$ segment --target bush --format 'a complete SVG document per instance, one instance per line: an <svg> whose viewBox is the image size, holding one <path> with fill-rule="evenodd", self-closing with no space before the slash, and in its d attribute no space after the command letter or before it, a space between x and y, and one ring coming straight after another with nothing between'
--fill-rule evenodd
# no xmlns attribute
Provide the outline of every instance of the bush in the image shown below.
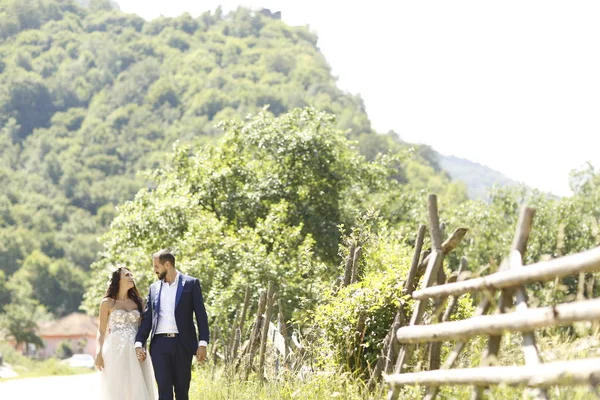
<svg viewBox="0 0 600 400"><path fill-rule="evenodd" d="M345 242L361 246L362 254L358 269L361 280L346 287L331 290L312 315L312 333L315 337L314 353L323 367L340 366L349 372L361 374L367 379L381 353L384 340L400 306L404 308L407 323L410 319L413 303L410 297L402 294L404 282L411 264L414 249L405 243L410 243L412 238L406 237L394 230L389 230L386 223L373 214L368 214L359 219L358 226L346 237ZM464 319L471 316L474 309L470 294L459 297L452 319ZM449 352L448 346L444 346L443 353ZM346 247L343 252L349 253Z"/></svg>
<svg viewBox="0 0 600 400"><path fill-rule="evenodd" d="M332 362L346 367L351 371L363 371L374 365L381 351L383 341L401 302L405 304L406 299L401 297L403 274L391 268L389 270L372 274L363 281L351 285L330 296L322 305L318 307L314 315L314 322L319 333L316 345L318 359L324 363Z"/></svg>
<svg viewBox="0 0 600 400"><path fill-rule="evenodd" d="M361 246L362 254L359 263L359 271L360 281L340 289L335 288L328 293L312 315L312 332L316 338L314 350L318 359L324 366L341 365L349 371L358 371L363 372L374 365L381 351L383 341L400 305L409 305L409 300L402 296L402 288L412 259L412 249L404 243L404 238L388 230L384 223L377 222L375 217L371 216L361 221L359 228L355 229L346 239L346 243L356 242Z"/></svg>
<svg viewBox="0 0 600 400"><path fill-rule="evenodd" d="M56 351L56 357L60 359L65 359L71 357L73 354L73 352L70 341L64 340L59 345Z"/></svg>

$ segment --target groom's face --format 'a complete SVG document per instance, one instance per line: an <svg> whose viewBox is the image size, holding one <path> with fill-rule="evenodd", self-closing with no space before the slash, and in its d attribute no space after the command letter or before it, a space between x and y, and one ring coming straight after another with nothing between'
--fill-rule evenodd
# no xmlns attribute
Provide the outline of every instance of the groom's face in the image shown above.
<svg viewBox="0 0 600 400"><path fill-rule="evenodd" d="M165 265L160 263L159 259L157 258L153 258L153 263L154 271L157 276L159 280L164 280L167 274L167 270Z"/></svg>

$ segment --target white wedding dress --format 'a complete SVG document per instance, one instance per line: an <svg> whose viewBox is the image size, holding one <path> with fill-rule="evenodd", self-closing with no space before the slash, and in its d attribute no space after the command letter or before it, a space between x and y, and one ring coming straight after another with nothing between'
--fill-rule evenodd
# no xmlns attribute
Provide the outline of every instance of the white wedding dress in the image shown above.
<svg viewBox="0 0 600 400"><path fill-rule="evenodd" d="M129 311L125 310L114 310L109 315L106 338L103 346L102 353L104 364L104 368L101 374L101 400L157 400L158 396L151 359L148 353L145 362L140 362L136 356L134 345L140 314L138 310Z"/></svg>

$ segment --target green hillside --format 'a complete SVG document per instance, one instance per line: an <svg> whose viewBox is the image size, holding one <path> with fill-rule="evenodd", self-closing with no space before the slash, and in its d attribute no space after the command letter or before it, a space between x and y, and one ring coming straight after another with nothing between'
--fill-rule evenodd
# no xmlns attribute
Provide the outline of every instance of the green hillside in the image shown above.
<svg viewBox="0 0 600 400"><path fill-rule="evenodd" d="M396 154L409 148L391 136L374 134L361 98L340 90L318 45L318 37L304 27L293 27L267 14L241 8L226 15L219 9L194 18L186 14L176 18L161 18L148 22L135 15L122 13L107 1L90 0L85 8L66 0L0 0L0 181L4 189L0 194L0 272L9 283L0 285L0 309L20 296L40 302L56 317L77 310L88 282L88 270L102 249L97 238L106 231L115 215L117 205L132 198L140 189L154 185L142 172L164 166L175 142L213 143L222 133L217 122L248 116L265 108L276 117L296 108L310 106L336 116L334 127L346 133L370 161L380 153ZM396 166L395 179L409 186L447 188L449 180L434 170L424 158L418 156ZM25 282L27 287L15 290L16 282Z"/></svg>

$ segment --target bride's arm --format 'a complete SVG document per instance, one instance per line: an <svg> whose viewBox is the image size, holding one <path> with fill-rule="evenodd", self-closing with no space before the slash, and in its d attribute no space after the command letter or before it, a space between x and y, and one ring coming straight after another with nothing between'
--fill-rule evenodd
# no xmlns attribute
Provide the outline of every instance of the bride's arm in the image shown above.
<svg viewBox="0 0 600 400"><path fill-rule="evenodd" d="M102 350L104 342L105 336L108 320L109 310L110 310L108 298L104 298L100 303L99 320L99 324L96 337L96 357L95 364L98 369L101 370L103 369L104 365L102 354Z"/></svg>

